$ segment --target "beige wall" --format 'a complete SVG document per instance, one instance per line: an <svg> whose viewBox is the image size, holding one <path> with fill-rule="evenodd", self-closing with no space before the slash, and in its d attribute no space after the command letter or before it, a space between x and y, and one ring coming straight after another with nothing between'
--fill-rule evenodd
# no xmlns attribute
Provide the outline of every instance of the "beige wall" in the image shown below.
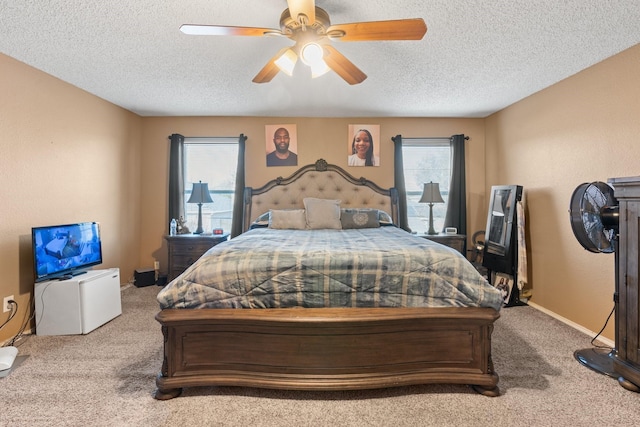
<svg viewBox="0 0 640 427"><path fill-rule="evenodd" d="M247 135L247 185L257 186L272 178L290 175L296 167L266 168L264 158L265 124L292 123L297 124L299 166L322 158L346 167L348 135L347 126L351 123L376 123L381 125L380 147L383 166L374 168L348 168L357 176L363 175L385 186L393 186L393 135L400 134L406 137L441 136L463 133L472 137L467 145L470 219L470 230L484 227L484 121L480 119L357 119L205 117L142 118L6 56L0 55L0 92L4 95L0 107L0 129L6 136L0 143L0 176L3 202L0 206L0 265L5 276L0 283L0 297L14 295L21 308L15 319L24 319L33 290L30 231L33 226L91 220L101 222L104 241L104 268L119 266L123 283L130 280L136 268L150 266L157 258L166 272L167 252L163 237L167 229L167 197L168 137L172 132L188 136L226 136ZM0 342L14 335L22 323L15 320L0 332ZM7 319L7 314L0 314L0 323Z"/></svg>
<svg viewBox="0 0 640 427"><path fill-rule="evenodd" d="M13 294L19 304L19 313L0 333L0 343L14 335L24 321L34 287L31 254L31 227L81 221L100 221L104 242L104 268L119 267L125 283L138 263L140 240L140 139L141 119L133 114L4 55L0 55L0 130L3 136L0 140L0 269L0 298ZM6 321L8 313L0 313L0 324Z"/></svg>
<svg viewBox="0 0 640 427"><path fill-rule="evenodd" d="M316 118L228 117L158 117L143 119L143 162L141 203L143 207L143 219L141 229L142 240L140 253L141 267L151 267L154 260L160 261L161 271L167 271L167 248L163 236L168 231L167 199L169 135L176 133L191 137L204 136L247 136L246 163L246 182L248 186L259 186L279 176L290 176L297 167L266 167L265 156L265 124L295 124L297 130L298 152L298 166L313 163L320 158L343 167L356 176L363 176L385 187L393 187L393 144L391 137L400 134L404 137L447 136L460 133L470 136L467 146L468 224L471 231L484 229L486 223L484 168L484 119L379 118ZM380 124L381 141L373 141L380 146L381 167L347 167L348 124Z"/></svg>
<svg viewBox="0 0 640 427"><path fill-rule="evenodd" d="M345 118L198 117L142 118L0 54L0 94L0 129L5 136L0 143L0 186L2 193L0 208L0 266L4 275L0 285L0 296L15 295L22 309L16 319L24 317L33 288L30 233L31 226L87 220L101 221L105 243L105 267L119 266L123 283L131 277L135 268L149 266L157 258L166 272L166 248L162 236L167 232L167 199L168 137L172 132L190 136L228 136L247 135L247 185L256 186L279 175L288 176L295 167L266 168L264 160L264 125L295 122L298 132L299 166L321 158L346 167L347 126L351 123L379 123L381 127L381 168L346 168L386 186L393 185L391 137L447 136L461 132L471 137L467 144L468 232L485 228L488 189L494 184L523 184L528 204L532 301L589 329L598 331L612 306L613 280L613 255L590 253L582 249L571 233L567 209L573 188L584 182L638 174L640 120L640 47L635 47L485 119L393 118L349 119ZM15 320L0 332L0 342L14 334L20 324ZM606 337L613 338L612 326L608 327ZM0 313L0 324L7 315Z"/></svg>
<svg viewBox="0 0 640 427"><path fill-rule="evenodd" d="M487 170L487 186L502 184L519 184L524 187L528 206L528 223L530 238L530 267L533 302L593 331L600 330L613 306L614 278L614 256L610 254L595 254L584 250L574 237L569 221L568 208L573 190L582 182L607 181L611 177L640 175L640 44L505 109L486 120ZM604 335L610 339L614 338L612 320Z"/></svg>

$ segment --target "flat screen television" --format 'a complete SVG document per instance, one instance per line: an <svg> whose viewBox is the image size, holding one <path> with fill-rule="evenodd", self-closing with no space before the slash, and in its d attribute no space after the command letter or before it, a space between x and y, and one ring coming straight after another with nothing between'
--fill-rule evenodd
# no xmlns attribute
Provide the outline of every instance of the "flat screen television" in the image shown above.
<svg viewBox="0 0 640 427"><path fill-rule="evenodd" d="M82 223L37 227L32 227L32 240L35 280L37 282L54 279L67 279L79 274L84 273L91 267L102 263L102 248L99 223L95 222L80 222Z"/></svg>

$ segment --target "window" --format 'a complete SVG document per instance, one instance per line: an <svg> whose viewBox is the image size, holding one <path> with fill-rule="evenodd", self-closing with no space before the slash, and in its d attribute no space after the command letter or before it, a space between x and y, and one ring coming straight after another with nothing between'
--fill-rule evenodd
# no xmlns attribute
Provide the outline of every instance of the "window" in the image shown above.
<svg viewBox="0 0 640 427"><path fill-rule="evenodd" d="M420 233L426 232L429 227L429 205L425 203L419 203L422 194L423 184L431 182L438 183L442 197L445 203L433 204L433 215L434 227L436 231L441 231L444 225L451 178L451 151L449 138L403 138L403 160L405 184L407 193L407 204L408 224L411 230Z"/></svg>
<svg viewBox="0 0 640 427"><path fill-rule="evenodd" d="M185 192L184 199L187 225L192 232L197 229L198 217L198 205L193 203L185 203L190 199L193 184L201 181L208 184L209 190L213 203L202 204L202 224L205 233L211 233L214 228L223 228L226 232L231 230L238 150L238 137L196 138L186 137L184 147L185 157L184 172Z"/></svg>

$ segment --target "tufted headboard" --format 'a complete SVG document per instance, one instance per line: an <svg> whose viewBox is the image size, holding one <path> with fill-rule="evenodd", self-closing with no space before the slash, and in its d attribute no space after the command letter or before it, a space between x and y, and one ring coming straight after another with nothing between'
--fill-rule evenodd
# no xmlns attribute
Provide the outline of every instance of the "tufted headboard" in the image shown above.
<svg viewBox="0 0 640 427"><path fill-rule="evenodd" d="M398 220L398 195L395 188L384 189L364 178L355 178L339 166L328 164L325 160L321 159L314 164L304 166L287 178L278 177L259 188L245 187L244 194L243 232L249 229L250 225L257 217L271 209L304 209L303 198L308 197L327 199L340 199L342 208L373 208L383 210L389 214L396 225Z"/></svg>

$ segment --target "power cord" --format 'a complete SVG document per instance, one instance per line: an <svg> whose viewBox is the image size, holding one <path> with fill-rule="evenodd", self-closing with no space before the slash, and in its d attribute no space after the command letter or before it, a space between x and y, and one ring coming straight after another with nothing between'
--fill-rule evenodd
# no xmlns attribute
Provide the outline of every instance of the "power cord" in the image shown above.
<svg viewBox="0 0 640 427"><path fill-rule="evenodd" d="M25 319L20 329L10 342L10 345L15 346L16 341L21 338L26 328L31 322L35 318L36 313L34 308L31 315L27 319L28 310L25 310ZM33 308L35 299L35 292L33 292L31 296L30 302L29 306ZM16 305L17 308L17 302Z"/></svg>
<svg viewBox="0 0 640 427"><path fill-rule="evenodd" d="M40 317L40 322L44 318L46 307L45 301L44 297L46 292L48 289L48 287L52 285L53 281L49 281L49 282L45 284L45 286L40 294L40 304L42 308L41 310ZM38 329L39 323L39 321L35 326L36 330ZM34 308L34 312L35 314L35 310Z"/></svg>
<svg viewBox="0 0 640 427"><path fill-rule="evenodd" d="M596 345L595 343L596 339L600 336L606 327L611 317L615 311L615 305L614 303L614 307L611 311L606 320L604 325L598 333L594 336L590 342L595 348L606 349L612 350L612 348L608 346L600 345Z"/></svg>
<svg viewBox="0 0 640 427"><path fill-rule="evenodd" d="M1 329L6 325L14 318L17 313L18 309L18 305L16 301L12 300L7 301L9 302L7 303L11 305L11 310L8 318L1 326L0 324L0 329Z"/></svg>
<svg viewBox="0 0 640 427"><path fill-rule="evenodd" d="M27 326L36 314L34 309L32 315L26 319L27 311L25 311L25 320L17 334L6 343L5 346L15 346L16 341L20 339L24 333ZM14 300L9 300L8 303L12 305L11 312L9 318L0 326L0 330L5 326L15 317L18 312L19 307L18 303ZM32 294L31 303L34 297Z"/></svg>

